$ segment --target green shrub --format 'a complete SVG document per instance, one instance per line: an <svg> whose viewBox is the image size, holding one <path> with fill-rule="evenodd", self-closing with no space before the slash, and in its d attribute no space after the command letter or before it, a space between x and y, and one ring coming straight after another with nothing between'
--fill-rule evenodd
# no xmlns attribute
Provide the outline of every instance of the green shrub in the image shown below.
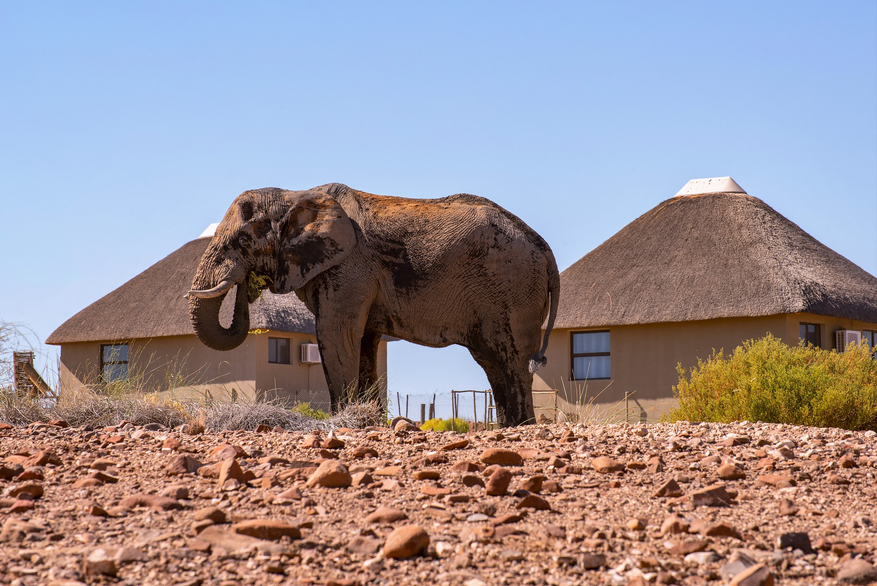
<svg viewBox="0 0 877 586"><path fill-rule="evenodd" d="M679 403L678 408L666 416L671 421L678 420L724 422L747 420L857 430L877 430L877 360L872 359L870 349L864 345L854 345L839 353L801 344L792 348L771 334L763 338L747 341L727 357L722 351L714 352L707 361L699 360L687 377L684 369L678 364L679 382L673 389Z"/></svg>
<svg viewBox="0 0 877 586"><path fill-rule="evenodd" d="M302 402L295 405L291 410L293 412L317 420L327 420L330 416L329 414L319 409L313 409L308 402Z"/></svg>
<svg viewBox="0 0 877 586"><path fill-rule="evenodd" d="M426 431L455 431L464 433L469 431L469 423L459 418L453 419L444 419L436 418L428 420L421 426L421 430Z"/></svg>

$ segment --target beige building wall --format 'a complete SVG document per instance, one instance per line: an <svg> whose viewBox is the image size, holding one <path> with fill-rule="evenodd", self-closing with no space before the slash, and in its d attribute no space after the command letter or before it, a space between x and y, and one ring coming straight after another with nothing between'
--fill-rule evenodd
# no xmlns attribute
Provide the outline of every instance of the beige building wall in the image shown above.
<svg viewBox="0 0 877 586"><path fill-rule="evenodd" d="M534 375L534 401L537 407L537 417L540 411L551 416L553 395L537 391L558 390L558 409L567 413L581 410L582 404L602 405L600 412L612 419L625 419L625 392L632 393L628 404L631 421L645 414L651 422L674 405L672 387L678 383L677 363L687 370L697 365L698 358L707 359L713 351L723 349L727 355L746 340L762 337L769 332L790 344L798 344L800 322L821 324L822 348L833 349L837 329L877 330L877 325L811 314L795 314L745 318L734 318L674 323L650 324L601 328L560 329L552 332L547 352L548 364ZM611 380L572 381L571 335L574 331L610 330Z"/></svg>
<svg viewBox="0 0 877 586"><path fill-rule="evenodd" d="M215 400L274 398L296 402L310 402L313 407L328 411L330 406L327 385L321 364L305 364L301 362L301 345L316 342L316 337L303 334L264 331L249 335L243 344L234 350L223 352L210 349L194 336L173 336L129 341L129 380L145 392L172 392L179 397L210 396ZM100 387L99 380L101 346L111 341L61 344L60 393L69 392L84 385ZM268 337L286 338L290 340L290 365L268 363ZM387 363L386 342L381 342L379 354L379 373L386 381Z"/></svg>

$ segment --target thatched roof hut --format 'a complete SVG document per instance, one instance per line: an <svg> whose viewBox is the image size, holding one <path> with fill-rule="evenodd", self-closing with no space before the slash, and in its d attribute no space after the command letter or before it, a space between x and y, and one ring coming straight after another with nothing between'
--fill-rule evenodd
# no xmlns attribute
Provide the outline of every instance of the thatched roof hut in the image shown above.
<svg viewBox="0 0 877 586"><path fill-rule="evenodd" d="M555 328L596 327L806 313L877 322L877 278L819 242L758 198L748 195L731 180L733 192L679 194L648 211L562 273L560 303Z"/></svg>
<svg viewBox="0 0 877 586"><path fill-rule="evenodd" d="M198 264L211 239L206 236L189 242L149 268L76 314L65 322L50 335L46 342L52 344L94 341L114 341L184 335L195 335L188 314L188 303L184 296L190 286ZM315 317L294 294L274 295L266 290L260 299L250 306L250 328L315 335ZM231 299L222 305L221 320L225 323L231 323L233 304Z"/></svg>

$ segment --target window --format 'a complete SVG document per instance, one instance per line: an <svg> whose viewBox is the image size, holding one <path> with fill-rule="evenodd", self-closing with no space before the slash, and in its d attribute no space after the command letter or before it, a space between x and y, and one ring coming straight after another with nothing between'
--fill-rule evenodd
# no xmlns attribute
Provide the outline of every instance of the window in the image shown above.
<svg viewBox="0 0 877 586"><path fill-rule="evenodd" d="M799 335L800 339L804 340L806 344L812 345L821 349L821 328L820 324L800 323L799 330Z"/></svg>
<svg viewBox="0 0 877 586"><path fill-rule="evenodd" d="M572 332L571 340L572 374L574 380L580 380L609 379L611 371L610 348L610 331L592 331L590 332Z"/></svg>
<svg viewBox="0 0 877 586"><path fill-rule="evenodd" d="M285 364L290 364L290 340L286 338L274 338L268 337L268 351L269 355L268 360L269 363Z"/></svg>
<svg viewBox="0 0 877 586"><path fill-rule="evenodd" d="M128 379L129 356L129 349L128 344L111 344L109 345L101 345L101 378L104 383L111 383Z"/></svg>
<svg viewBox="0 0 877 586"><path fill-rule="evenodd" d="M877 331L862 330L862 342L870 347L874 351L877 346ZM877 354L874 354L874 358L877 359Z"/></svg>

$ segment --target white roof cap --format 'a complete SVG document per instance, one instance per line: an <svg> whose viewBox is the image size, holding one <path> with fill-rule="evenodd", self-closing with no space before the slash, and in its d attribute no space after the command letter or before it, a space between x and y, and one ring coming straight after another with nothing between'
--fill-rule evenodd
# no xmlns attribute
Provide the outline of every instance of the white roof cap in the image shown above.
<svg viewBox="0 0 877 586"><path fill-rule="evenodd" d="M220 223L211 223L201 234L198 238L212 237L215 235L216 229Z"/></svg>
<svg viewBox="0 0 877 586"><path fill-rule="evenodd" d="M739 193L746 194L746 191L730 177L714 177L716 178L693 179L689 181L681 190L676 193L676 196L699 195L717 193Z"/></svg>

